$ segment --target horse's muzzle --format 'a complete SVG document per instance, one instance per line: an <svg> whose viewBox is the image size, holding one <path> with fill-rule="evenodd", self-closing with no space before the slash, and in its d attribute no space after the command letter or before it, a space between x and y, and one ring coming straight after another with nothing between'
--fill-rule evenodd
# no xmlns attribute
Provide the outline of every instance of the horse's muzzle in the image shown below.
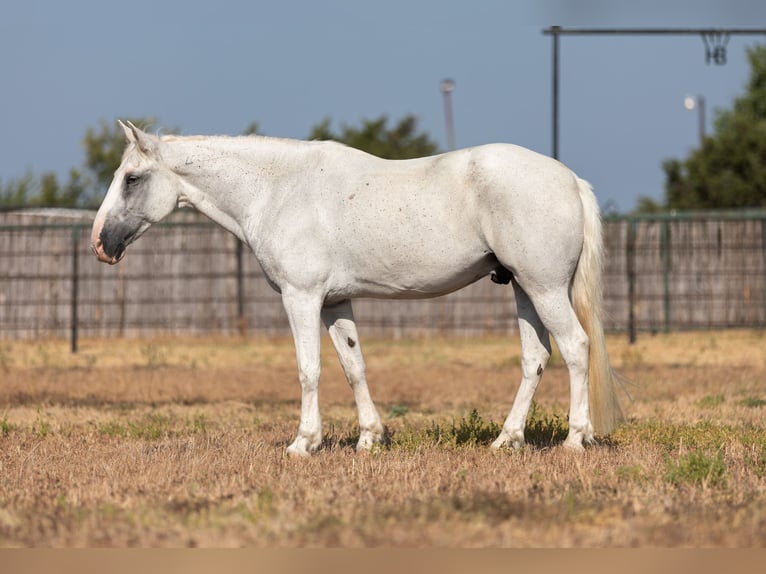
<svg viewBox="0 0 766 574"><path fill-rule="evenodd" d="M138 234L139 224L124 222L114 222L103 225L100 230L95 232L92 241L92 248L99 261L114 265L123 259L128 245L136 238Z"/></svg>
<svg viewBox="0 0 766 574"><path fill-rule="evenodd" d="M112 255L106 253L102 240L99 237L91 246L92 250L98 259L99 261L113 265L119 262L125 256L125 245L119 246L116 253Z"/></svg>

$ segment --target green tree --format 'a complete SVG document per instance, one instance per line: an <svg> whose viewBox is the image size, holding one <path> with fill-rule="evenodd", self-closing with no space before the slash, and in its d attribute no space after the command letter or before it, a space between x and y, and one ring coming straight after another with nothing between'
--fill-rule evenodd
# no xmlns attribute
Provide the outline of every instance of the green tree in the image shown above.
<svg viewBox="0 0 766 574"><path fill-rule="evenodd" d="M116 122L110 123L102 120L97 128L88 128L82 141L85 157L83 169L72 168L66 181L62 183L54 172L44 172L38 176L29 173L17 180L13 180L5 184L0 183L0 207L13 208L30 206L41 207L97 207L113 177L114 172L119 166L126 143L124 132ZM153 118L131 119L134 124L148 128L156 122Z"/></svg>
<svg viewBox="0 0 766 574"><path fill-rule="evenodd" d="M19 179L0 186L0 206L5 208L34 207L64 207L81 206L88 187L88 181L78 169L72 169L66 182L61 184L57 175L53 172L44 172L39 176L35 176L31 172Z"/></svg>
<svg viewBox="0 0 766 574"><path fill-rule="evenodd" d="M376 119L370 120L363 120L360 127L342 125L340 133L333 132L331 128L331 121L329 117L313 127L308 139L315 140L333 140L364 151L385 159L406 159L433 155L439 151L437 144L433 142L426 132L418 131L417 118L412 115L408 115L401 119L394 126L389 128L387 116L383 115Z"/></svg>
<svg viewBox="0 0 766 574"><path fill-rule="evenodd" d="M665 209L705 209L766 207L766 46L756 46L748 50L750 77L744 94L736 99L731 109L718 111L714 123L714 134L706 138L700 148L693 150L685 160L669 159L662 163L666 178L665 187ZM648 201L640 201L639 209L652 207Z"/></svg>
<svg viewBox="0 0 766 574"><path fill-rule="evenodd" d="M37 194L28 201L28 205L43 207L72 207L81 205L88 188L88 182L79 170L71 168L68 181L63 184L60 183L56 174L52 172L46 172L42 174L39 180L39 184Z"/></svg>
<svg viewBox="0 0 766 574"><path fill-rule="evenodd" d="M253 121L248 125L242 133L242 135L255 135L261 133L260 127L257 121Z"/></svg>
<svg viewBox="0 0 766 574"><path fill-rule="evenodd" d="M36 182L33 174L29 172L21 178L4 183L0 182L0 208L14 208L26 205L30 196L36 187Z"/></svg>

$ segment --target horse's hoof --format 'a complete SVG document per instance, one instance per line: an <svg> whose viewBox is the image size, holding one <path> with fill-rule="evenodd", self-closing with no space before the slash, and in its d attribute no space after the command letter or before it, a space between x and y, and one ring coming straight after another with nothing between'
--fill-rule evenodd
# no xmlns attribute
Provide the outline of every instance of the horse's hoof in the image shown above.
<svg viewBox="0 0 766 574"><path fill-rule="evenodd" d="M289 446L286 450L287 455L291 457L300 458L306 458L310 456L309 452L303 448L297 447L294 444Z"/></svg>
<svg viewBox="0 0 766 574"><path fill-rule="evenodd" d="M525 445L525 441L523 433L516 432L508 433L503 430L496 440L492 443L491 448L494 449L499 449L509 447L515 450L521 450Z"/></svg>
<svg viewBox="0 0 766 574"><path fill-rule="evenodd" d="M318 449L319 443L313 443L304 437L298 437L291 445L287 447L286 451L289 456L305 458L309 456Z"/></svg>
<svg viewBox="0 0 766 574"><path fill-rule="evenodd" d="M563 447L568 450L574 452L583 452L585 449L582 443L579 439L575 439L567 438L563 444Z"/></svg>
<svg viewBox="0 0 766 574"><path fill-rule="evenodd" d="M362 432L356 446L356 452L363 452L370 451L374 446L383 443L383 434L369 431L364 432Z"/></svg>

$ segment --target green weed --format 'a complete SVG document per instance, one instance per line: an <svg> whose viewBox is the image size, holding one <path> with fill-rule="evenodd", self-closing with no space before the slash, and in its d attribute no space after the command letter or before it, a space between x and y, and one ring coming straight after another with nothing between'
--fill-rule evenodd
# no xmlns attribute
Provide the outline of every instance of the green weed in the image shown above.
<svg viewBox="0 0 766 574"><path fill-rule="evenodd" d="M707 421L693 424L673 424L655 420L650 420L641 423L627 424L621 426L613 433L612 437L617 445L644 444L658 447L667 454L678 452L680 448L705 451L716 451L724 445L737 441L748 440L747 436L752 436L752 440L758 440L763 433L754 430L752 435L743 436L740 430L728 425L719 425Z"/></svg>
<svg viewBox="0 0 766 574"><path fill-rule="evenodd" d="M17 425L8 422L7 417L3 417L0 421L0 432L3 436L7 436L9 434L13 431L17 429Z"/></svg>
<svg viewBox="0 0 766 574"><path fill-rule="evenodd" d="M128 433L127 428L123 425L119 423L115 422L110 422L103 424L99 427L98 432L103 436L115 438L125 438Z"/></svg>
<svg viewBox="0 0 766 574"><path fill-rule="evenodd" d="M640 465L624 465L617 468L616 474L619 479L639 483L643 482L646 477L645 473Z"/></svg>
<svg viewBox="0 0 766 574"><path fill-rule="evenodd" d="M50 423L43 418L42 414L38 411L38 416L35 424L33 428L36 435L40 438L45 438L51 433L52 429Z"/></svg>
<svg viewBox="0 0 766 574"><path fill-rule="evenodd" d="M200 434L205 434L208 429L208 425L206 417L202 414L197 414L191 422L191 428L192 432Z"/></svg>
<svg viewBox="0 0 766 574"><path fill-rule="evenodd" d="M413 450L424 447L438 445L457 446L471 446L491 443L501 430L501 426L492 421L485 421L474 408L458 422L442 423L433 422L430 427L423 429L418 429L410 425L405 426L405 428L392 433L390 437L390 448L401 448L407 450Z"/></svg>
<svg viewBox="0 0 766 574"><path fill-rule="evenodd" d="M171 430L171 420L167 417L161 415L153 414L148 417L144 420L140 422L133 422L128 424L128 435L132 438L147 440L157 440L169 434Z"/></svg>
<svg viewBox="0 0 766 574"><path fill-rule="evenodd" d="M475 408L467 416L462 418L458 423L452 422L449 426L436 424L426 431L426 435L433 443L457 446L473 446L479 444L490 444L500 432L501 426L491 421L484 421Z"/></svg>
<svg viewBox="0 0 766 574"><path fill-rule="evenodd" d="M259 489L257 496L257 507L259 512L266 515L270 515L274 513L275 509L275 495L272 489L267 485Z"/></svg>
<svg viewBox="0 0 766 574"><path fill-rule="evenodd" d="M403 429L392 432L390 434L388 447L392 449L400 449L408 451L414 451L425 446L430 446L434 443L429 436L425 432L410 425L406 425ZM372 452L386 448L375 445Z"/></svg>
<svg viewBox="0 0 766 574"><path fill-rule="evenodd" d="M752 408L758 408L766 405L766 400L759 397L748 396L740 401L739 402L740 405L745 407Z"/></svg>
<svg viewBox="0 0 766 574"><path fill-rule="evenodd" d="M533 402L532 407L527 422L525 430L525 442L539 447L548 446L564 441L568 433L568 422L562 414L547 411Z"/></svg>
<svg viewBox="0 0 766 574"><path fill-rule="evenodd" d="M720 394L718 395L709 395L704 397L697 402L697 406L701 408L714 408L722 405L725 401L725 396Z"/></svg>
<svg viewBox="0 0 766 574"><path fill-rule="evenodd" d="M750 445L745 455L745 463L748 468L754 472L757 476L762 478L766 476L766 444L761 443L759 444L754 444Z"/></svg>
<svg viewBox="0 0 766 574"><path fill-rule="evenodd" d="M389 413L389 417L392 418L402 417L406 415L409 411L408 407L404 405L393 405Z"/></svg>
<svg viewBox="0 0 766 574"><path fill-rule="evenodd" d="M150 342L140 348L140 352L148 368L153 369L168 365L167 364L167 352L161 347Z"/></svg>
<svg viewBox="0 0 766 574"><path fill-rule="evenodd" d="M238 506L238 510L243 517L248 521L252 523L258 523L262 518L275 515L277 511L274 491L267 485L259 489L252 503L242 503Z"/></svg>
<svg viewBox="0 0 766 574"><path fill-rule="evenodd" d="M699 451L695 451L682 456L677 461L666 457L665 480L676 486L688 484L706 487L724 487L726 483L726 465L720 452L712 456Z"/></svg>
<svg viewBox="0 0 766 574"><path fill-rule="evenodd" d="M458 421L447 423L432 423L430 427L422 430L409 426L392 434L390 444L392 448L416 449L424 446L443 445L459 447L465 446L490 445L503 429L498 422L484 420L477 410L473 409ZM525 428L525 438L528 443L537 446L548 446L564 441L568 432L568 424L564 416L558 413L545 411L534 403Z"/></svg>

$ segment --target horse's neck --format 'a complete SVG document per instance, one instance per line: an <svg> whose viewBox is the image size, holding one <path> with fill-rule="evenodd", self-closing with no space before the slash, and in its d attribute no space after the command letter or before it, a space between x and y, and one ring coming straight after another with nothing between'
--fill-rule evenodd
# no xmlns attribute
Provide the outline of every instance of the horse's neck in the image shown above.
<svg viewBox="0 0 766 574"><path fill-rule="evenodd" d="M244 227L250 227L260 216L259 205L268 200L269 196L278 191L275 187L276 176L283 178L292 168L290 146L299 147L299 142L284 142L267 138L233 138L214 137L210 138L177 138L169 140L168 153L165 159L174 171L181 176L185 184L181 202L189 204L246 242Z"/></svg>

